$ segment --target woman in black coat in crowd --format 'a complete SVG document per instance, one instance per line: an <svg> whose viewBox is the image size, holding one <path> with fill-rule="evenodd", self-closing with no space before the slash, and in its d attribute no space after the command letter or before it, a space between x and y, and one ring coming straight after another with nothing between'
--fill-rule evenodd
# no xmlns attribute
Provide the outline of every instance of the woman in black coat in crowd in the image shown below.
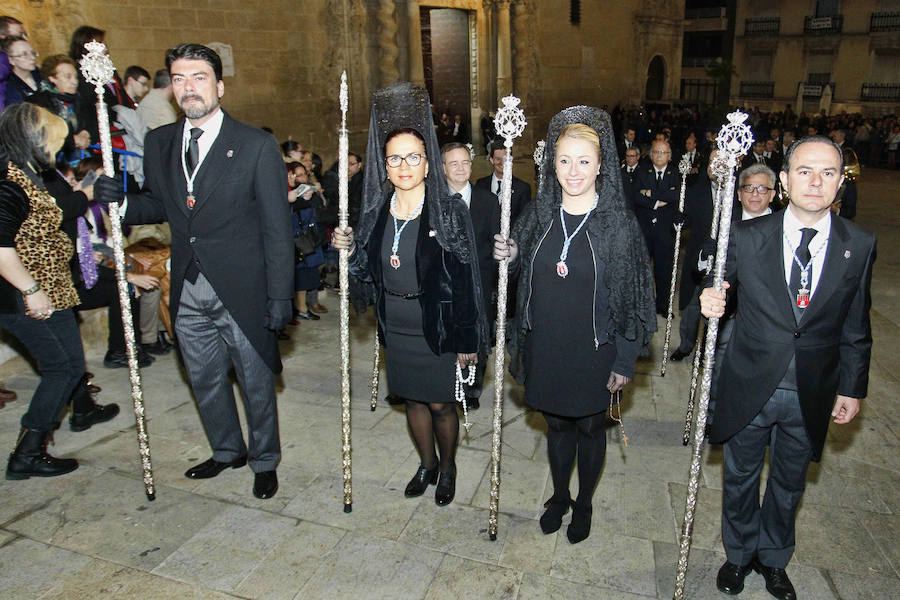
<svg viewBox="0 0 900 600"><path fill-rule="evenodd" d="M350 249L351 273L367 285L376 309L379 339L385 347L388 386L393 394L405 398L407 420L421 464L404 491L408 498L422 495L429 484L438 483L434 500L441 507L454 499L456 472L455 456L460 426L453 393L458 369L474 365L479 350L487 339L472 225L465 206L457 197L451 197L440 166L430 167L440 156L426 91L405 81L375 92L369 132L364 197L358 230L335 230L333 246ZM435 440L440 452L435 454Z"/></svg>
<svg viewBox="0 0 900 600"><path fill-rule="evenodd" d="M637 221L625 202L612 126L608 114L593 107L580 106L566 109L552 118L547 135L543 165L544 178L534 203L523 210L507 241L495 235L494 259L509 259L512 272L518 274L517 313L511 348L511 370L520 382L524 380L527 404L542 412L548 425L548 452L554 491L539 522L545 534L559 530L563 516L572 504L574 513L566 535L572 544L589 536L592 512L591 498L602 470L606 447L606 410L617 393L633 378L637 355L656 329L653 288L646 248ZM573 504L569 490L569 480L577 453L579 492Z"/></svg>

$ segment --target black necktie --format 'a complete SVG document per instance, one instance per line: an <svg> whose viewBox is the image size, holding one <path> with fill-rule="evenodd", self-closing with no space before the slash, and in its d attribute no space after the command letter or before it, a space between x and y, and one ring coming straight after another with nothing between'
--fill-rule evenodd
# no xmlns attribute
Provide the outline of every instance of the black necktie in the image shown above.
<svg viewBox="0 0 900 600"><path fill-rule="evenodd" d="M500 197L501 193L501 180L498 180L497 183L495 194L498 198Z"/></svg>
<svg viewBox="0 0 900 600"><path fill-rule="evenodd" d="M198 139L203 133L203 129L196 127L190 130L191 137L187 151L185 155L187 169L188 171L187 175L190 176L196 168L199 161L199 148Z"/></svg>
<svg viewBox="0 0 900 600"><path fill-rule="evenodd" d="M805 266L809 264L811 260L811 255L809 249L809 244L818 231L812 228L801 228L802 236L800 244L796 251L796 258L792 257L792 264L790 286L791 292L793 296L793 306L795 313L799 316L808 303L812 285L812 266L810 263L807 273L807 284L805 288L801 285L801 269L797 262L798 260ZM805 301L801 302L801 295L806 295Z"/></svg>
<svg viewBox="0 0 900 600"><path fill-rule="evenodd" d="M663 175L663 171L657 171L656 174L657 175L656 180L656 187L659 188L662 182Z"/></svg>

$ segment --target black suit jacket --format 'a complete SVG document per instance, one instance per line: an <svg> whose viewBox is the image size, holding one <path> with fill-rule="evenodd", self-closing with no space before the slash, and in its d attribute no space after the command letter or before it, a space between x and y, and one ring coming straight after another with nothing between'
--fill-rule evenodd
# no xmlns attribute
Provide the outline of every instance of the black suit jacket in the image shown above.
<svg viewBox="0 0 900 600"><path fill-rule="evenodd" d="M746 156L745 156L741 163L741 170L745 169L750 166L759 163L752 151ZM775 170L770 159L763 157L764 163L767 166Z"/></svg>
<svg viewBox="0 0 900 600"><path fill-rule="evenodd" d="M652 219L657 218L656 228L668 233L672 223L673 214L677 209L680 193L680 174L671 162L667 165L661 183L657 185L655 167L651 164L638 167L633 198L635 213L642 228L649 227ZM667 204L655 210L653 208L657 201L666 202ZM639 192L643 189L648 189L652 192L648 198Z"/></svg>
<svg viewBox="0 0 900 600"><path fill-rule="evenodd" d="M196 204L192 210L186 206L186 183L181 163L183 120L150 131L145 138L144 172L146 180L141 194L129 193L125 223L136 224L169 221L172 233L172 247L170 310L175 323L186 269L192 256L197 256L202 272L242 331L269 367L276 373L282 369L275 334L264 327L268 300L290 300L293 295L294 246L290 206L287 200L287 177L283 160L275 139L263 130L238 122L225 114L220 132L199 168L195 183Z"/></svg>
<svg viewBox="0 0 900 600"><path fill-rule="evenodd" d="M783 212L739 223L732 229L725 277L731 286L729 293L737 296L734 331L723 358L715 395L716 407L710 434L712 442L725 441L750 423L779 384L793 355L796 359L796 371L799 401L813 450L813 460L820 459L836 394L859 398L866 397L872 339L869 319L871 275L876 246L875 236L834 214L822 272L815 292L799 323L795 319L791 296L785 281L783 254Z"/></svg>
<svg viewBox="0 0 900 600"><path fill-rule="evenodd" d="M679 306L682 311L697 292L697 288L702 282L702 275L697 272L697 260L704 242L709 238L714 209L713 204L713 194L709 179L705 171L700 176L696 185L687 188L685 198L685 206L684 213L685 219L684 228L690 231L685 251L679 290ZM740 219L740 212L736 214Z"/></svg>
<svg viewBox="0 0 900 600"><path fill-rule="evenodd" d="M514 222L520 213L523 207L531 201L531 188L525 181L513 176L510 204L510 214L511 222ZM474 185L473 189L477 187L491 194L496 196L491 188L492 175L478 179Z"/></svg>
<svg viewBox="0 0 900 600"><path fill-rule="evenodd" d="M628 173L627 166L623 165L621 168L621 174L623 185L623 189L627 203L633 210L634 206L634 195L636 192L635 184L638 170L641 169L641 165L635 165L634 170L630 173Z"/></svg>
<svg viewBox="0 0 900 600"><path fill-rule="evenodd" d="M500 220L501 214L500 205L495 195L483 187L472 186L471 200L469 210L473 226L480 270L485 311L487 316L490 329L493 330L493 324L496 318L496 300L498 273L497 263L493 259L493 235L500 233ZM511 285L510 291L514 290Z"/></svg>

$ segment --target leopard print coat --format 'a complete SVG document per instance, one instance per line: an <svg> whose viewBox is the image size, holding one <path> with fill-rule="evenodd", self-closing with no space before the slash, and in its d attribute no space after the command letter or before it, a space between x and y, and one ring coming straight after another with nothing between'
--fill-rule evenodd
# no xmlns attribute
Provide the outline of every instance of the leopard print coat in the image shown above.
<svg viewBox="0 0 900 600"><path fill-rule="evenodd" d="M63 213L47 190L39 189L24 172L12 163L8 163L7 178L22 188L29 200L29 214L21 226L15 238L17 254L25 267L51 300L54 309L58 310L69 309L81 303L72 281L69 263L74 251L73 244L66 234L59 229Z"/></svg>

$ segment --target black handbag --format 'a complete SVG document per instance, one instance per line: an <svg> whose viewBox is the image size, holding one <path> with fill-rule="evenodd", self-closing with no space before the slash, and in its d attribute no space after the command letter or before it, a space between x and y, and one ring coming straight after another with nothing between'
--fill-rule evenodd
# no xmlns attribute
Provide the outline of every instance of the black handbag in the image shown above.
<svg viewBox="0 0 900 600"><path fill-rule="evenodd" d="M302 228L299 235L294 238L295 250L295 262L298 263L304 262L305 257L315 253L317 249L322 243L322 239L317 227L314 223L310 225Z"/></svg>

